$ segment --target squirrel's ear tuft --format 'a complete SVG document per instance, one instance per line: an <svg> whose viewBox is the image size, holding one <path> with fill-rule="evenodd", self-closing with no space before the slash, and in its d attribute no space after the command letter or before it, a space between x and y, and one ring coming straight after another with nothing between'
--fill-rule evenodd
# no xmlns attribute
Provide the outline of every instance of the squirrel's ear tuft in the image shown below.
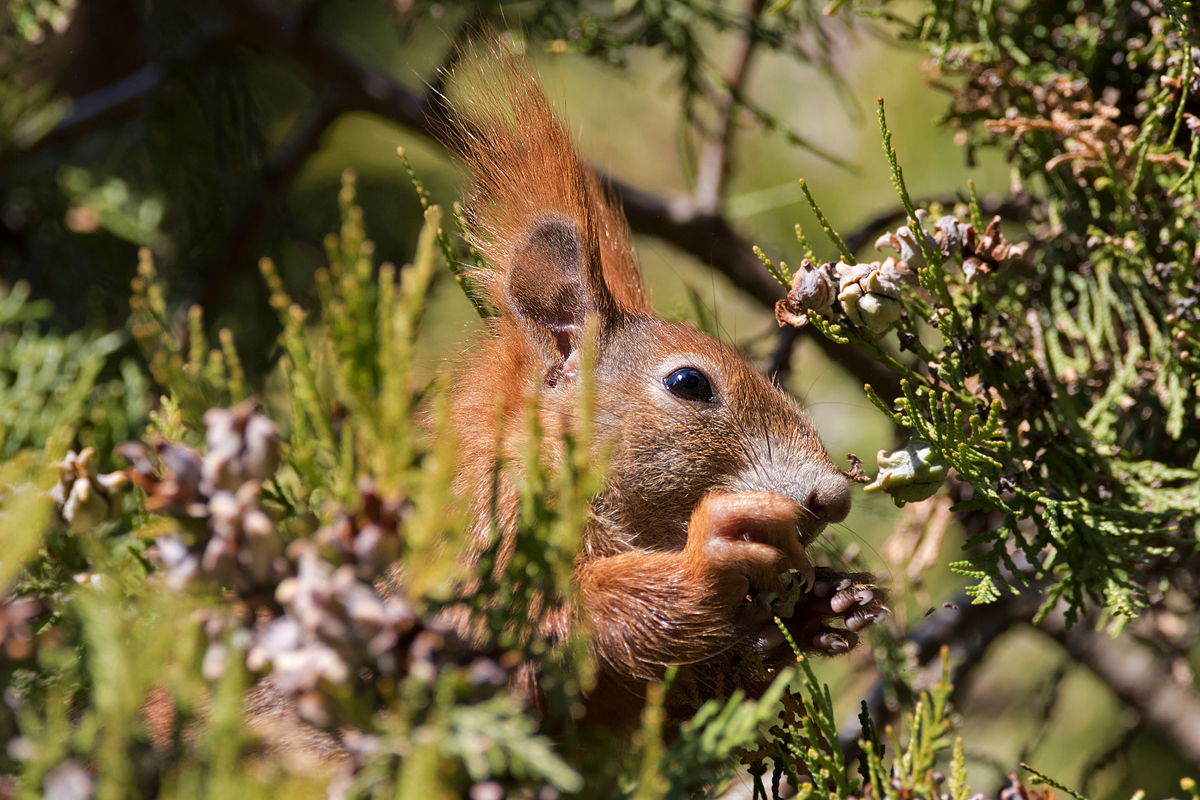
<svg viewBox="0 0 1200 800"><path fill-rule="evenodd" d="M471 117L456 117L445 138L462 155L474 178L464 209L467 236L488 264L472 273L501 317L510 317L522 327L550 368L561 367L576 351L586 322L594 320L601 339L632 317L649 316L652 312L629 241L627 227L618 207L590 168L580 162L568 131L556 117L539 84L523 61L494 55L485 62L492 79L471 90Z"/></svg>

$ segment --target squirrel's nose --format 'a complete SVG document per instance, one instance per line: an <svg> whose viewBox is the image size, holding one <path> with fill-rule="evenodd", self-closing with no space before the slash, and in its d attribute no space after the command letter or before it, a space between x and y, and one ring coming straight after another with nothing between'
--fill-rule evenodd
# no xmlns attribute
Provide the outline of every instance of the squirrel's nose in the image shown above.
<svg viewBox="0 0 1200 800"><path fill-rule="evenodd" d="M811 488L805 506L810 515L815 527L820 527L826 524L840 522L847 517L851 507L851 496L848 480L840 473L833 473L820 477Z"/></svg>

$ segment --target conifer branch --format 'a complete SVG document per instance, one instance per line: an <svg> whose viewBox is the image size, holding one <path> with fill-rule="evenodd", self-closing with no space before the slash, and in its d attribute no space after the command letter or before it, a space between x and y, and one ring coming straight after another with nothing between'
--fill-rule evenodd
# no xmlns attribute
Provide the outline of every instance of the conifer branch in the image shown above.
<svg viewBox="0 0 1200 800"><path fill-rule="evenodd" d="M310 157L319 148L321 136L345 109L342 92L326 85L317 94L270 157L262 172L260 184L238 218L239 222L229 236L225 254L208 273L199 300L202 307L215 308L236 275L254 262L254 248L271 206L293 181Z"/></svg>
<svg viewBox="0 0 1200 800"><path fill-rule="evenodd" d="M952 646L955 666L953 682L956 687L961 686L966 675L981 662L987 650L998 638L1017 624L1031 620L1041 601L1041 595L1031 592L1019 595L1005 595L995 602L987 604L974 604L969 596L963 595L932 614L907 636L907 641L916 647L914 662L922 668L936 661L943 647ZM863 696L870 717L880 729L895 721L885 702L887 685L881 676ZM839 731L839 743L847 759L858 753L858 741L861 736L861 726L856 712L845 720Z"/></svg>

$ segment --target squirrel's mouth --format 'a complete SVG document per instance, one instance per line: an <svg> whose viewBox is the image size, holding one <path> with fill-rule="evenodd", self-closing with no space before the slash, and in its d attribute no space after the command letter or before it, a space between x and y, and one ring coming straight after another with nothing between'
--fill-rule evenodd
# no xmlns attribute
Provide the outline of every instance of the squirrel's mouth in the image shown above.
<svg viewBox="0 0 1200 800"><path fill-rule="evenodd" d="M773 615L786 619L793 615L796 604L802 596L813 589L815 585L815 570L806 557L803 568L792 570L785 570L779 574L780 589L764 589L756 591L752 586L748 599Z"/></svg>

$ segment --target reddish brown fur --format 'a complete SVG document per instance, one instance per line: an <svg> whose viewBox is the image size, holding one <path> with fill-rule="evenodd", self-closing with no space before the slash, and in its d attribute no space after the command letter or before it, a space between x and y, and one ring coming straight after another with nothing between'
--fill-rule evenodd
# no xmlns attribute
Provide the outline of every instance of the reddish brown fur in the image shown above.
<svg viewBox="0 0 1200 800"><path fill-rule="evenodd" d="M500 314L457 372L453 419L462 444L457 489L471 499L477 543L482 541L497 508L499 530L511 542L518 515L518 495L509 477L503 477L494 503L491 486L497 458L519 465L527 439L526 408L536 398L551 466L560 458L560 437L574 425L578 398L577 366L584 335L594 335L596 454L611 454L606 486L592 503L574 575L582 602L554 610L551 634L562 638L578 625L588 629L600 679L588 702L588 719L621 727L633 722L644 700L644 686L673 664L684 667L670 702L679 716L699 701L739 686L757 694L791 655L768 614L747 601L747 594L778 586L780 570L808 567L804 548L828 522L844 519L850 505L846 482L799 407L729 348L692 329L651 317L622 218L577 154L533 77L519 63L507 62L499 89L477 99L457 138L475 181L468 208L472 240L493 267L477 276ZM787 624L803 648L833 654L854 645L854 633L828 625L835 618L866 625L882 614L882 596L872 587L852 586L827 570ZM669 390L663 380L681 367L700 370L712 386L711 400L685 399Z"/></svg>
<svg viewBox="0 0 1200 800"><path fill-rule="evenodd" d="M569 217L583 232L588 247L598 250L606 285L623 312L636 315L652 314L628 237L626 222L600 185L594 173L580 163L571 138L556 116L536 80L518 61L492 63L500 77L488 94L480 93L470 110L476 112L469 125L460 125L451 139L469 166L474 180L467 206L474 224L469 233L473 245L494 265L511 264L514 251L527 233L530 221L549 211ZM505 318L511 318L513 310L499 280L505 273L499 270L476 275L488 287L489 299Z"/></svg>

